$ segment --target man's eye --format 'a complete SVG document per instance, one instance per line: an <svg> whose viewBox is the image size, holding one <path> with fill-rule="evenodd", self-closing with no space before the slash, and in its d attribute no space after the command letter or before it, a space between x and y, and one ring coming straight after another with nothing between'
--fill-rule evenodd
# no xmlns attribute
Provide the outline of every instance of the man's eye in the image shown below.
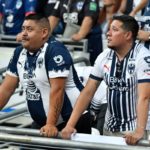
<svg viewBox="0 0 150 150"><path fill-rule="evenodd" d="M30 28L28 28L28 32L31 32L33 30Z"/></svg>

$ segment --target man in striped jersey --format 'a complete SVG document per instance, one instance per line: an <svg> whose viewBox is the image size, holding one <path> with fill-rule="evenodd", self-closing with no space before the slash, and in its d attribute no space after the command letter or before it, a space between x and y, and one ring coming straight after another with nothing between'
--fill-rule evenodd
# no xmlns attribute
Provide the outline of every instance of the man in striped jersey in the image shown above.
<svg viewBox="0 0 150 150"><path fill-rule="evenodd" d="M53 37L49 37L50 33L50 27L49 22L47 18L37 14L33 14L26 17L22 27L22 45L16 48L8 66L5 79L0 87L0 109L2 109L9 99L15 90L19 82L20 82L26 93L26 100L29 112L32 118L36 124L36 127L41 129L41 133L45 136L52 137L57 136L58 132L67 121L69 118L77 98L84 86L80 82L73 64L73 61L69 52L63 44L57 41ZM91 129L90 122L90 116L87 112L82 119L86 119L82 123L78 125L79 132L90 133Z"/></svg>
<svg viewBox="0 0 150 150"><path fill-rule="evenodd" d="M117 136L121 136L125 137L128 144L134 144L143 137L146 124L147 120L148 107L148 103L150 96L150 52L142 45L134 43L138 33L139 27L137 21L131 16L122 15L120 16L114 16L114 17L109 30L107 34L108 42L108 49L98 56L95 62L94 68L91 72L89 79L84 89L81 93L77 100L75 107L71 116L66 126L62 131L62 138L70 138L71 133L76 131L74 127L79 117L86 108L91 100L93 96L101 81L104 79L108 88L107 95L108 108L106 113L106 117L104 129L104 134L107 135ZM137 112L136 109L136 102L137 104Z"/></svg>

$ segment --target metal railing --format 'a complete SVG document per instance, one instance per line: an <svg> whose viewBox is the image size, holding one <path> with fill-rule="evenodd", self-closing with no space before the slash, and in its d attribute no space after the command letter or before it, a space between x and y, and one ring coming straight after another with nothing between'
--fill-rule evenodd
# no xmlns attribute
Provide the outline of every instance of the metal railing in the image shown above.
<svg viewBox="0 0 150 150"><path fill-rule="evenodd" d="M46 146L56 147L75 148L85 149L96 150L134 150L141 150L150 149L150 141L146 140L140 140L136 146L128 146L130 145L125 146L109 144L105 144L100 142L99 143L91 142L86 142L67 140L68 141L60 139L61 137L60 133L56 140L56 138L51 138L41 137L40 131L38 130L26 128L16 128L12 127L0 126L0 140L2 141L13 142L30 144L34 144ZM92 134L91 137L92 139Z"/></svg>
<svg viewBox="0 0 150 150"><path fill-rule="evenodd" d="M140 146L124 146L109 144L99 143L75 141L69 140L57 139L51 138L39 137L31 136L19 135L15 135L4 133L0 133L0 140L3 141L19 143L32 144L40 145L52 147L57 147L64 148L69 149L67 148L79 149L102 150L144 150L149 149L148 147Z"/></svg>
<svg viewBox="0 0 150 150"><path fill-rule="evenodd" d="M87 52L87 50L88 40L86 39L84 39L80 41L74 41L70 39L66 38L59 37L61 38L56 38L57 40L61 42L67 47L68 47L69 51L71 48L71 50L75 50L80 51ZM20 43L16 41L16 36L10 35L8 35L0 34L0 44L7 44L5 45L9 44L7 45L11 44L11 46L15 45L14 46L21 44Z"/></svg>

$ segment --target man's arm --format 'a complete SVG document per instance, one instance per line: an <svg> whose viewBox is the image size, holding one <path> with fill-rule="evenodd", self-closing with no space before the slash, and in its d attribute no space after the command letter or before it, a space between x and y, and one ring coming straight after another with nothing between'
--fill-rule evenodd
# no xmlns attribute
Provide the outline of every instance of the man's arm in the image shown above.
<svg viewBox="0 0 150 150"><path fill-rule="evenodd" d="M60 19L58 17L52 16L50 16L48 17L50 25L51 32L52 34L55 28L58 24Z"/></svg>
<svg viewBox="0 0 150 150"><path fill-rule="evenodd" d="M62 131L62 138L67 139L69 139L70 138L72 133L76 132L75 127L79 119L82 114L86 109L91 101L97 88L99 84L99 82L95 80L91 79L89 79L85 87L80 94L77 100L74 108L70 118L66 126Z"/></svg>
<svg viewBox="0 0 150 150"><path fill-rule="evenodd" d="M2 109L6 104L13 93L18 85L19 80L18 79L18 78L10 76L11 75L6 75L6 76L3 82L0 87L0 109Z"/></svg>
<svg viewBox="0 0 150 150"><path fill-rule="evenodd" d="M143 137L146 126L148 116L148 112L150 96L150 83L140 83L138 86L138 94L137 111L137 126L135 130L132 134L129 134L125 136L127 144L135 144Z"/></svg>
<svg viewBox="0 0 150 150"><path fill-rule="evenodd" d="M148 2L148 0L141 0L139 4L133 9L129 15L131 16L135 16L138 12L144 8Z"/></svg>
<svg viewBox="0 0 150 150"><path fill-rule="evenodd" d="M79 41L86 37L87 35L91 30L93 23L92 18L88 16L87 16L83 19L79 32L74 34L72 37L72 40L77 41Z"/></svg>
<svg viewBox="0 0 150 150"><path fill-rule="evenodd" d="M127 1L128 0L121 0L120 6L118 10L118 13L124 13L126 9Z"/></svg>
<svg viewBox="0 0 150 150"><path fill-rule="evenodd" d="M51 87L50 91L50 95L49 110L47 118L47 121L45 126L41 128L41 134L42 132L44 136L51 137L56 137L58 133L58 131L56 127L57 122L60 115L61 110L63 105L64 96L65 88L66 78L62 78L58 77L60 78L49 79Z"/></svg>
<svg viewBox="0 0 150 150"><path fill-rule="evenodd" d="M139 30L138 34L137 39L145 42L145 41L149 41L150 39L149 40L150 34L150 32L149 31Z"/></svg>

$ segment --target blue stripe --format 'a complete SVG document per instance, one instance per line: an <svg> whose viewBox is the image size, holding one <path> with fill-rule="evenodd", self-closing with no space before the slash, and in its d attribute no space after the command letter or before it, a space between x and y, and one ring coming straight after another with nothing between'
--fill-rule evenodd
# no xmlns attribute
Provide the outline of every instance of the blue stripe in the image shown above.
<svg viewBox="0 0 150 150"><path fill-rule="evenodd" d="M61 112L62 117L64 121L67 121L69 118L71 114L72 110L72 106L70 101L65 91L63 106Z"/></svg>
<svg viewBox="0 0 150 150"><path fill-rule="evenodd" d="M73 65L72 64L72 69L73 73L72 73L73 75L73 79L76 86L79 90L79 91L83 91L82 90L84 87L80 80L79 79L79 78L75 69Z"/></svg>
<svg viewBox="0 0 150 150"><path fill-rule="evenodd" d="M90 75L89 77L95 80L102 81L103 79L104 78L100 78L95 76L91 74Z"/></svg>
<svg viewBox="0 0 150 150"><path fill-rule="evenodd" d="M139 82L137 83L141 83L150 82L150 79L142 79L137 81Z"/></svg>

